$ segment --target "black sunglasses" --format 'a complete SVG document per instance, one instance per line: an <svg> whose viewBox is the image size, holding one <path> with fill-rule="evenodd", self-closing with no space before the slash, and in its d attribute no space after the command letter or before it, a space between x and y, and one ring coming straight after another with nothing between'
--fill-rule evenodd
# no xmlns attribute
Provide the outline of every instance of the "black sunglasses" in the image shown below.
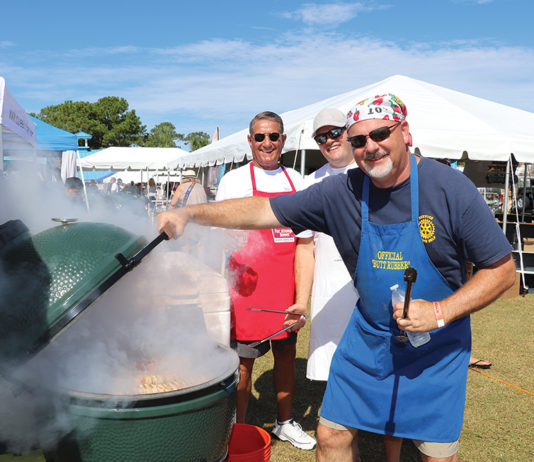
<svg viewBox="0 0 534 462"><path fill-rule="evenodd" d="M266 134L262 133L257 133L253 135L254 140L257 142L263 142L265 138ZM280 133L274 132L267 135L269 136L270 141L274 142L278 141L280 137Z"/></svg>
<svg viewBox="0 0 534 462"><path fill-rule="evenodd" d="M314 139L318 145L323 144L327 141L328 138L333 139L337 139L342 133L344 129L344 128L340 127L336 127L324 133L316 135Z"/></svg>
<svg viewBox="0 0 534 462"><path fill-rule="evenodd" d="M381 127L371 131L366 135L358 135L347 138L347 140L353 148L360 148L366 145L368 137L375 142L379 142L385 140L390 136L392 132L401 122L397 122L397 123L391 126L387 126Z"/></svg>

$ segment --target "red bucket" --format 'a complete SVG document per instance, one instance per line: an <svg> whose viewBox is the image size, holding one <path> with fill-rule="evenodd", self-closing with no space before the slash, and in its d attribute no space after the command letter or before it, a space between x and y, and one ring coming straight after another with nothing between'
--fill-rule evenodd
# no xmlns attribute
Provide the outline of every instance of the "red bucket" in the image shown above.
<svg viewBox="0 0 534 462"><path fill-rule="evenodd" d="M228 455L227 462L269 462L271 454L271 439L269 433L263 429L254 425L235 423L233 426L228 446Z"/></svg>

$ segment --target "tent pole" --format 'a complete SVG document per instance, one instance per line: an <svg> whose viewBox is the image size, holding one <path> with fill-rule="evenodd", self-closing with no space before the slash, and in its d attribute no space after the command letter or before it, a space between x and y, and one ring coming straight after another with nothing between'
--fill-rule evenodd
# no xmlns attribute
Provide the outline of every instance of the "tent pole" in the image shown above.
<svg viewBox="0 0 534 462"><path fill-rule="evenodd" d="M304 149L301 154L301 169L300 167L301 172L300 173L304 178L305 170L306 153ZM293 168L294 166L295 168L296 161L296 157L300 149L300 148L302 137L304 133L304 127L302 127L300 132L298 141L297 148L295 155L295 160Z"/></svg>
<svg viewBox="0 0 534 462"><path fill-rule="evenodd" d="M83 169L80 165L80 161L79 150L76 150L77 165L79 169L83 185L85 202L87 210L90 211L90 209L86 187L84 176Z"/></svg>
<svg viewBox="0 0 534 462"><path fill-rule="evenodd" d="M526 162L524 165L523 187L523 192L522 196L523 200L522 217L521 221L524 222L525 217L526 203L527 180L527 168L528 164Z"/></svg>
<svg viewBox="0 0 534 462"><path fill-rule="evenodd" d="M506 167L505 184L505 191L503 207L503 223L502 228L505 235L506 235L507 222L508 206L509 182L509 178L511 166L511 155L508 159Z"/></svg>
<svg viewBox="0 0 534 462"><path fill-rule="evenodd" d="M2 126L0 126L0 172L4 171L4 163L3 144L3 133Z"/></svg>

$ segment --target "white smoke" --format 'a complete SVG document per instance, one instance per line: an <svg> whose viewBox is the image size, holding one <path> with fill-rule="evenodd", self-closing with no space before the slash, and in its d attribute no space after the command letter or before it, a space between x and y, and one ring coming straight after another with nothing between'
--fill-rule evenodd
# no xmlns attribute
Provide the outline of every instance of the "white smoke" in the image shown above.
<svg viewBox="0 0 534 462"><path fill-rule="evenodd" d="M140 377L149 374L174 380L186 387L196 387L212 380L221 380L234 372L237 358L219 343L227 344L229 339L229 301L226 280L212 268L219 270L225 265L222 248L230 246L227 240L215 230L191 228L183 240L162 242L141 263L106 292L37 355L13 372L8 373L0 366L0 443L5 442L10 452L25 453L37 447L51 448L58 439L72 430L74 423L65 406L65 397L72 392L107 395L121 406L129 405L122 398L138 394ZM42 180L37 169L0 176L0 225L10 220L21 220L33 235L58 225L52 218L76 218L80 220L112 224L151 241L157 236L156 224L137 202L117 208L104 199L91 201L89 212L83 203L73 203L66 195L62 184ZM4 306L0 299L0 317L9 316L10 307ZM0 265L0 281L5 282L6 278ZM202 263L198 257L205 257L211 268ZM183 251L193 252L196 257Z"/></svg>

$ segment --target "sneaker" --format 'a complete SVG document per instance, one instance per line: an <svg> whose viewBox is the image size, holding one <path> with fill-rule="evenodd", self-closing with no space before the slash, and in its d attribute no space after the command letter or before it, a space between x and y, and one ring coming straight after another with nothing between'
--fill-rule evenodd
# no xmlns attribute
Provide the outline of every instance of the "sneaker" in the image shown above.
<svg viewBox="0 0 534 462"><path fill-rule="evenodd" d="M277 420L275 422L271 433L281 440L284 441L288 441L296 447L300 449L309 450L313 449L315 447L316 443L315 439L303 431L301 425L296 422L293 419L286 424L279 424Z"/></svg>

